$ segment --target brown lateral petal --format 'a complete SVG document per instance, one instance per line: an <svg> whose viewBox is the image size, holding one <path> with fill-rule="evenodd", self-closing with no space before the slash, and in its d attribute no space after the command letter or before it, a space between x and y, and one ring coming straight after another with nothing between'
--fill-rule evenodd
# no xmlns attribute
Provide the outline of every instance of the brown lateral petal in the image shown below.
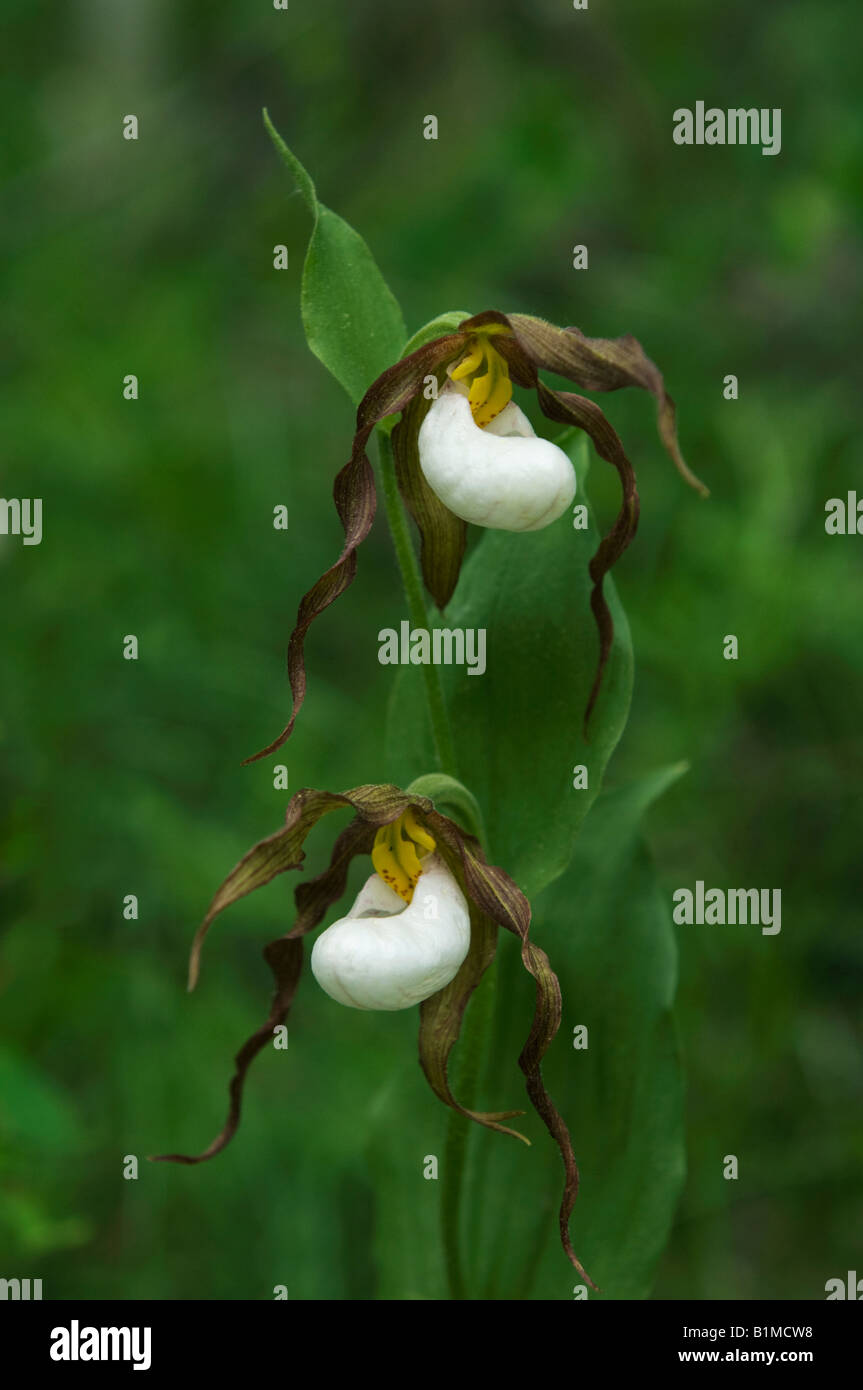
<svg viewBox="0 0 863 1390"><path fill-rule="evenodd" d="M604 576L626 549L636 534L640 506L634 470L626 455L619 437L597 403L573 393L553 391L539 379L537 365L550 366L549 362L538 363L531 355L528 346L517 338L502 337L498 345L509 364L512 378L520 385L536 390L540 406L546 416L556 422L579 427L589 434L599 455L615 467L620 477L623 496L620 511L610 532L602 539L589 567L592 580L591 607L598 629L600 649L596 675L590 692L583 719L585 735L601 686L613 639L613 622L603 590ZM546 325L555 334L565 333ZM531 324L542 322L530 319Z"/></svg>
<svg viewBox="0 0 863 1390"><path fill-rule="evenodd" d="M536 981L536 1008L531 1032L519 1058L530 1100L559 1149L565 1170L564 1188L559 1213L560 1232L563 1249L574 1268L592 1287L596 1288L575 1254L569 1233L569 1222L578 1191L578 1170L571 1139L565 1123L545 1089L541 1072L542 1060L559 1027L561 1015L560 985L546 954L529 940L530 906L524 895L500 867L486 864L474 845L464 843L462 857L466 886L471 899L496 922L520 938L523 964Z"/></svg>
<svg viewBox="0 0 863 1390"><path fill-rule="evenodd" d="M351 585L356 573L356 550L368 533L375 515L376 497L373 473L365 451L374 426L391 414L402 412L421 387L425 376L432 373L441 362L454 356L464 343L459 333L446 335L426 344L385 371L371 386L358 407L355 433L350 459L335 478L334 500L345 534L345 543L338 559L302 598L288 648L287 663L293 703L289 722L277 739L244 761L244 765L273 753L289 738L305 696L306 684L304 641L311 623Z"/></svg>
<svg viewBox="0 0 863 1390"><path fill-rule="evenodd" d="M519 1110L499 1112L476 1112L463 1107L455 1098L450 1087L448 1072L449 1055L459 1036L465 1011L471 997L496 953L497 928L475 904L471 904L471 942L468 954L454 979L446 987L420 1004L419 1056L420 1064L432 1090L445 1104L470 1119L490 1129L516 1137L529 1144L525 1136L498 1122L522 1114Z"/></svg>
<svg viewBox="0 0 863 1390"><path fill-rule="evenodd" d="M536 1005L533 1026L518 1062L525 1075L527 1091L532 1103L558 1147L565 1168L565 1183L559 1214L559 1227L562 1246L572 1265L593 1289L597 1288L579 1261L573 1248L569 1231L569 1222L578 1193L579 1175L569 1131L545 1088L541 1072L542 1059L558 1029L561 1017L561 996L559 982L546 954L525 936L522 941L522 961L536 982Z"/></svg>
<svg viewBox="0 0 863 1390"><path fill-rule="evenodd" d="M486 862L482 849L475 838L466 834L446 818L436 813L426 818L433 830L445 844L452 844L459 854L468 897L494 922L521 937L528 932L532 911L527 898L502 868ZM445 822L443 827L438 826L437 821Z"/></svg>
<svg viewBox="0 0 863 1390"><path fill-rule="evenodd" d="M170 1161L188 1165L199 1163L215 1156L230 1142L239 1125L243 1090L247 1072L254 1058L272 1040L274 1029L285 1021L296 993L303 961L302 937L319 923L331 905L343 895L350 863L357 854L370 852L375 833L374 826L357 818L348 825L337 838L328 868L313 879L298 885L295 896L298 914L291 931L265 946L263 954L275 977L276 987L269 1015L263 1025L253 1033L235 1057L235 1069L229 1085L229 1111L224 1127L208 1148L196 1156L173 1154L155 1156L151 1161ZM327 793L311 793L305 789L293 798L289 812L296 822L307 820L306 831L311 828L311 819L347 803L344 798ZM261 883L244 889L248 892L270 879L262 878ZM299 809L291 810L300 797Z"/></svg>
<svg viewBox="0 0 863 1390"><path fill-rule="evenodd" d="M240 898L265 885L279 874L299 867L304 858L303 844L310 830L325 813L347 803L344 798L336 794L305 788L295 794L287 808L285 825L278 831L253 846L229 874L215 895L206 916L196 932L190 953L189 970L189 990L194 989L199 975L201 950L210 926L217 916Z"/></svg>
<svg viewBox="0 0 863 1390"><path fill-rule="evenodd" d="M282 937L268 944L263 953L274 974L276 985L270 1012L265 1022L251 1036L236 1055L234 1072L229 1085L229 1112L223 1129L207 1148L198 1155L185 1155L177 1153L152 1156L150 1161L192 1165L208 1160L223 1150L233 1137L239 1125L244 1083L250 1065L259 1052L272 1041L274 1029L284 1023L294 999L301 972L303 959L303 945L301 940Z"/></svg>
<svg viewBox="0 0 863 1390"><path fill-rule="evenodd" d="M709 496L709 490L690 470L683 459L677 439L675 403L666 392L661 372L645 354L639 342L630 334L617 339L588 338L576 327L560 328L532 316L512 314L506 317L519 343L537 367L563 375L584 389L606 392L633 385L650 392L656 401L658 431L663 444L683 478L703 496Z"/></svg>
<svg viewBox="0 0 863 1390"><path fill-rule="evenodd" d="M345 534L345 544L337 561L316 582L301 600L294 629L289 640L287 664L293 702L291 716L287 725L276 739L255 754L243 760L243 766L275 752L289 737L305 697L306 681L304 654L304 641L312 621L345 592L355 578L357 561L356 550L370 530L376 509L376 496L373 472L364 451L368 434L336 478L333 493L335 503Z"/></svg>
<svg viewBox="0 0 863 1390"><path fill-rule="evenodd" d="M622 491L621 508L611 530L602 540L590 563L589 570L593 583L591 606L599 633L600 651L597 669L584 715L585 734L599 692L612 644L614 631L613 621L603 590L604 577L630 544L636 533L639 519L640 503L634 470L626 455L619 437L597 404L573 393L553 391L537 380L539 404L545 415L556 422L578 426L589 434L599 455L614 466L620 478Z"/></svg>
<svg viewBox="0 0 863 1390"><path fill-rule="evenodd" d="M418 528L420 536L420 560L424 582L438 608L443 610L455 591L466 546L467 524L448 509L428 485L419 463L418 432L432 402L418 394L406 408L392 437L397 481L402 498ZM444 373L440 368L437 374L439 383Z"/></svg>

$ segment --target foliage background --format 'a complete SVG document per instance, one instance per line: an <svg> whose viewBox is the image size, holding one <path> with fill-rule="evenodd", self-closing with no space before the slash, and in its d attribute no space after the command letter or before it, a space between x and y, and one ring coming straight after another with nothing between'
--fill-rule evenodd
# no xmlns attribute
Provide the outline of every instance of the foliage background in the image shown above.
<svg viewBox="0 0 863 1390"><path fill-rule="evenodd" d="M290 1052L262 1059L249 1089L243 1133L228 1155L195 1171L144 1165L138 1183L121 1181L122 1155L203 1146L221 1122L229 1058L261 1014L269 984L257 947L287 925L290 884L280 883L221 923L196 997L183 993L189 934L225 871L284 814L268 763L238 768L282 724L287 702L282 652L300 594L340 544L328 491L353 429L349 404L304 346L298 315L299 274L309 223L259 123L264 103L330 203L365 235L414 328L444 308L518 307L605 337L633 331L660 365L679 404L684 452L714 491L706 505L682 487L655 439L650 402L620 395L604 401L638 468L644 513L637 543L616 572L637 655L633 715L608 777L617 786L685 758L692 768L649 812L649 836L666 898L681 885L782 887L782 935L732 928L680 928L679 1028L687 1069L687 1181L653 1296L821 1298L825 1280L859 1267L863 1215L859 891L861 541L824 535L823 503L858 482L859 399L852 311L859 301L862 115L855 84L854 6L843 1L769 3L613 0L577 14L565 2L293 3L287 13L237 0L70 0L66 5L6 0L10 62L3 88L3 494L45 498L45 540L37 549L0 539L3 1039L0 1055L0 1274L43 1277L48 1297L266 1298L282 1282L294 1297L363 1298L389 1286L387 1227L399 1194L368 1137L368 1117L390 1113L396 1051L414 1088L414 1018L362 1026L306 989L292 1018ZM360 581L310 638L310 697L287 755L292 789L379 780L390 673L376 662L376 631L402 617L390 544L381 520L361 556ZM696 102L783 108L783 152L673 146L671 111ZM612 516L614 487L594 464L590 482L599 515ZM142 122L138 143L121 140L121 117L131 110ZM573 243L590 246L590 272L571 270ZM290 505L291 531L272 531L275 503ZM140 636L139 662L121 660L122 636ZM140 375L141 400L122 400L125 373ZM739 662L721 659L724 633L740 637ZM424 114L440 117L439 142L420 138ZM276 242L290 246L290 271L271 269ZM140 895L140 920L122 920L122 897ZM740 401L722 400L725 373L739 375ZM724 1154L739 1156L739 1181L722 1180Z"/></svg>

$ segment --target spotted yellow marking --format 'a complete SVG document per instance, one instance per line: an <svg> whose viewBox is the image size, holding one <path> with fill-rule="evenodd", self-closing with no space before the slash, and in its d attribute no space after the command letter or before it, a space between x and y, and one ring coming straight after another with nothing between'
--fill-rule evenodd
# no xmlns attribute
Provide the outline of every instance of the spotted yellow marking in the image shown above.
<svg viewBox="0 0 863 1390"><path fill-rule="evenodd" d="M422 859L435 850L436 842L426 828L419 823L412 809L408 809L395 821L379 829L376 835L371 857L375 870L388 886L408 903L412 900L414 890L422 872Z"/></svg>
<svg viewBox="0 0 863 1390"><path fill-rule="evenodd" d="M512 388L507 361L493 346L485 334L478 334L469 340L466 354L449 373L454 381L469 381L469 400L475 424L481 428L490 423L502 411L512 398Z"/></svg>

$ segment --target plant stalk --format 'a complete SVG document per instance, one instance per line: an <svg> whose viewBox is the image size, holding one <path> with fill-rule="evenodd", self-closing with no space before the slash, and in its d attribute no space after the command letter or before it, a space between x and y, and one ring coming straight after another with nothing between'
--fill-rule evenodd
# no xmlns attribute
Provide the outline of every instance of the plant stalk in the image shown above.
<svg viewBox="0 0 863 1390"><path fill-rule="evenodd" d="M401 502L397 484L391 438L384 431L378 430L380 469L385 509L404 588L411 624L414 629L428 630L428 621L419 566L409 533L407 518ZM429 716L436 753L441 771L453 777L458 776L453 740L438 669L430 662L422 665Z"/></svg>
<svg viewBox="0 0 863 1390"><path fill-rule="evenodd" d="M452 1111L448 1120L441 1187L441 1229L450 1299L460 1301L467 1298L461 1246L461 1206L464 1189L466 1157L473 1123L458 1112ZM382 429L378 433L381 478L385 509L404 588L411 623L414 628L427 629L428 619L419 564L411 541L407 519L398 490L391 438ZM457 1069L459 1095L465 1108L473 1108L481 1071L492 1008L493 980L486 977L474 1003L474 1010L463 1022ZM454 778L458 776L452 734L438 669L431 663L423 665L427 705L437 758L442 772ZM467 827L479 836L481 827L477 824Z"/></svg>
<svg viewBox="0 0 863 1390"><path fill-rule="evenodd" d="M461 1208L465 1184L465 1172L468 1149L475 1123L456 1111L451 1111L448 1120L444 1154L441 1199L441 1219L445 1261L451 1299L461 1301L469 1298L465 1277L461 1236ZM493 1008L496 980L493 967L486 973L474 997L472 1010L466 1014L462 1024L455 1083L455 1092L461 1104L468 1109L475 1109Z"/></svg>

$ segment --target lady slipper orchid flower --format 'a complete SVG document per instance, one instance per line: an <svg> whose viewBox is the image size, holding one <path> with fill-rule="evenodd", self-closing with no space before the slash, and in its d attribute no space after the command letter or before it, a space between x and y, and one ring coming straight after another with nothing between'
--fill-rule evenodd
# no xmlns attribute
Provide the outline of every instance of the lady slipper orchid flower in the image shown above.
<svg viewBox="0 0 863 1390"><path fill-rule="evenodd" d="M373 430L394 415L401 417L391 433L399 493L420 532L420 560L425 586L441 610L453 595L464 554L467 524L526 532L543 528L562 516L575 494L575 476L568 458L554 444L536 436L526 417L512 399L513 386L534 391L541 411L552 422L585 430L599 455L617 469L623 493L619 515L590 562L591 602L599 636L598 666L585 713L586 725L600 689L613 638L613 622L603 591L603 578L632 541L638 525L639 503L635 474L619 438L597 403L580 394L552 389L538 376L541 370L559 375L588 391L611 392L630 385L650 392L656 401L659 437L683 478L705 496L708 490L688 469L677 443L675 406L659 370L631 335L615 339L588 338L575 327L559 328L539 318L490 310L459 322L456 330L428 338L425 329L418 336L422 343L381 374L359 403L351 457L334 480L334 501L346 535L341 555L302 598L286 658L293 701L290 720L280 735L246 762L271 754L289 738L305 696L304 641L312 621L349 587L356 574L357 550L371 528L376 506L375 482L366 451Z"/></svg>
<svg viewBox="0 0 863 1390"><path fill-rule="evenodd" d="M365 1010L392 1011L412 1007L438 992L454 978L471 945L469 907L459 884L435 849L435 840L417 821L412 811L407 811L400 819L378 831L371 857L376 870L364 885L347 915L326 929L316 941L311 956L311 971L325 992L338 1003ZM421 896L416 891L421 876L423 888Z"/></svg>
<svg viewBox="0 0 863 1390"><path fill-rule="evenodd" d="M567 509L576 491L576 476L570 460L554 443L537 437L529 421L513 400L508 364L489 338L478 334L457 366L448 369L449 382L427 412L418 433L419 466L433 494L459 519L489 528L516 531L538 530L554 521Z"/></svg>
<svg viewBox="0 0 863 1390"><path fill-rule="evenodd" d="M326 929L316 940L310 964L320 986L336 1001L354 1008L392 1011L419 1003L419 1060L433 1093L446 1105L487 1128L530 1142L524 1135L502 1123L524 1111L477 1112L462 1107L449 1088L448 1064L469 1000L495 956L499 926L519 937L523 964L535 983L535 1016L519 1060L531 1103L558 1147L566 1173L558 1221L563 1249L574 1268L591 1284L573 1249L568 1226L579 1184L571 1135L542 1083L541 1063L562 1019L560 985L545 953L529 939L530 903L502 869L487 862L477 838L438 810L430 797L388 785L365 785L340 794L306 788L296 793L288 805L284 827L255 845L224 880L194 938L189 965L189 989L197 983L203 942L214 919L234 902L302 864L307 835L325 815L347 807L354 817L335 839L329 867L295 889L296 919L286 934L267 944L263 952L276 980L269 1016L236 1053L226 1124L207 1149L197 1155L163 1154L153 1159L193 1165L216 1156L230 1142L239 1124L244 1083L250 1064L287 1018L299 984L303 961L303 937L317 927L345 892L348 870L355 857L370 855L374 870L347 915ZM449 784L464 793L450 778L434 777L441 797Z"/></svg>

